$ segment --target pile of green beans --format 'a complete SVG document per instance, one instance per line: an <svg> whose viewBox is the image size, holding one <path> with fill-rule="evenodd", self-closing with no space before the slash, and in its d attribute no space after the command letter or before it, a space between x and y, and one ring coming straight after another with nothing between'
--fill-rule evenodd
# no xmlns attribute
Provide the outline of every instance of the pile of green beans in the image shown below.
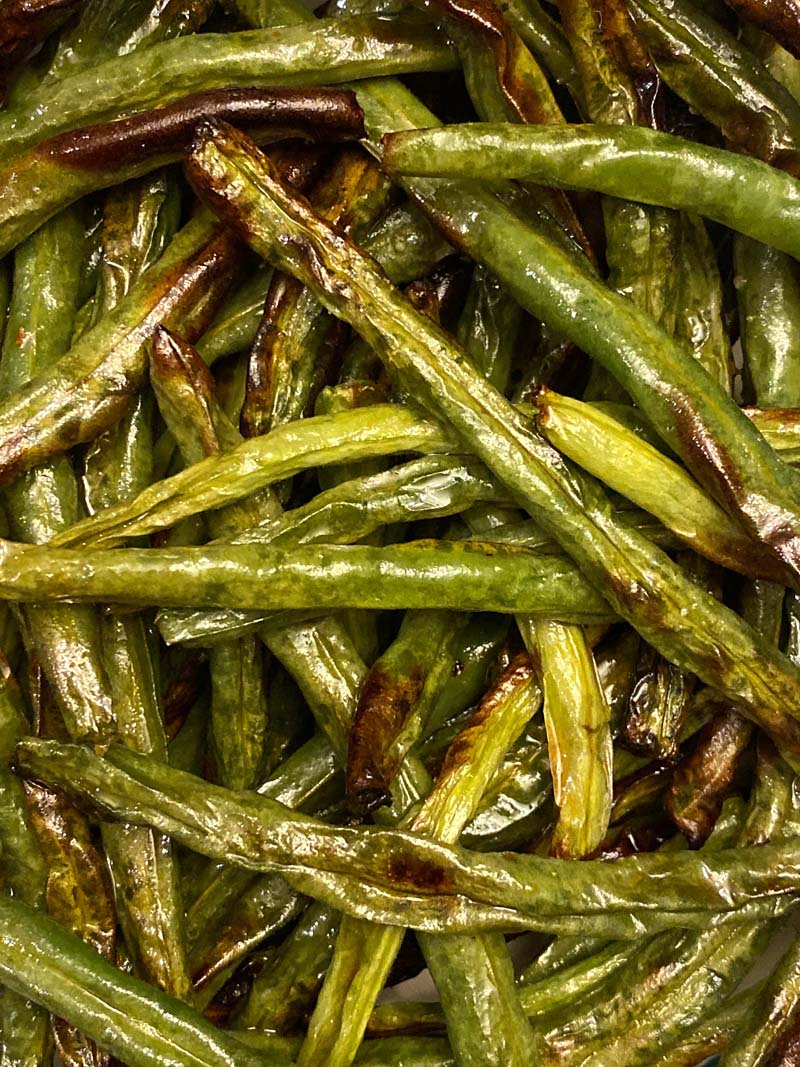
<svg viewBox="0 0 800 1067"><path fill-rule="evenodd" d="M0 1065L9 1067L527 1067L797 1067L800 1047L800 237L800 3L790 0L341 0L313 11L304 0L0 0Z"/></svg>

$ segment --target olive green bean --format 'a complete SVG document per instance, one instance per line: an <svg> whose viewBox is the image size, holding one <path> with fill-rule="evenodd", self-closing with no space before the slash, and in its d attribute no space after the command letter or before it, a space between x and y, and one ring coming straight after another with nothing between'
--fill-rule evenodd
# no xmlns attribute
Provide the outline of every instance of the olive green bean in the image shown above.
<svg viewBox="0 0 800 1067"><path fill-rule="evenodd" d="M706 853L642 854L626 857L612 864L592 860L570 866L567 880L563 862L530 855L478 854L403 831L333 826L297 814L255 793L230 793L121 746L111 746L102 759L84 747L30 739L17 746L16 761L23 773L87 799L106 816L153 825L202 854L254 870L282 871L295 887L354 916L390 925L407 925L433 933L487 930L543 929L558 933L583 932L609 938L636 938L675 926L708 928L746 916L765 918L782 913L798 884L797 843L793 840Z"/></svg>

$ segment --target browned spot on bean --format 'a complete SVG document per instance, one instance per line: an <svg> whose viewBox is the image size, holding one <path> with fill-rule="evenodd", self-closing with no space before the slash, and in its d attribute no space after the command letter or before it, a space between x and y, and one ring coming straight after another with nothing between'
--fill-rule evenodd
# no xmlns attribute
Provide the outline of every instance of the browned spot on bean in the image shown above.
<svg viewBox="0 0 800 1067"><path fill-rule="evenodd" d="M752 736L753 725L743 718L735 708L731 707L716 716L699 731L688 754L683 758L676 768L666 796L666 808L675 825L683 832L692 848L698 848L705 842L715 824L731 786L738 763Z"/></svg>
<svg viewBox="0 0 800 1067"><path fill-rule="evenodd" d="M389 857L387 867L387 876L396 888L425 894L450 893L453 888L453 879L450 873L433 862L409 854Z"/></svg>
<svg viewBox="0 0 800 1067"><path fill-rule="evenodd" d="M361 691L349 738L346 781L348 799L355 810L360 812L372 810L391 801L391 784L395 769L389 765L389 748L419 697L426 679L420 670L415 670L404 676L391 676L380 664L376 664L368 674Z"/></svg>
<svg viewBox="0 0 800 1067"><path fill-rule="evenodd" d="M450 745L445 756L439 776L440 780L471 760L474 754L475 737L485 729L485 725L500 704L507 700L512 693L534 676L534 669L527 651L520 651L512 660L495 683L485 695L465 728L461 730Z"/></svg>
<svg viewBox="0 0 800 1067"><path fill-rule="evenodd" d="M453 327L455 318L460 311L471 271L466 261L458 256L449 256L439 264L433 272L426 277L410 284L405 290L405 294L414 307L438 324L448 329Z"/></svg>

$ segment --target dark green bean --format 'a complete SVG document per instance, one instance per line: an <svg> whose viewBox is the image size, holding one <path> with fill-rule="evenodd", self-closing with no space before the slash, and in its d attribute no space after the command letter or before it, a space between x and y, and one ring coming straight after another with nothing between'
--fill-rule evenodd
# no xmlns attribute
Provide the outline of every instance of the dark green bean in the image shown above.
<svg viewBox="0 0 800 1067"><path fill-rule="evenodd" d="M697 112L719 127L727 139L750 154L795 172L797 168L800 131L800 105L741 41L688 0L671 0L665 5L646 0L629 0L629 8L635 18L637 29L666 83Z"/></svg>
<svg viewBox="0 0 800 1067"><path fill-rule="evenodd" d="M516 301L506 293L495 277L479 265L475 270L463 312L458 325L457 338L466 351L489 381L502 393L507 391L510 378L512 357L518 341L524 315Z"/></svg>
<svg viewBox="0 0 800 1067"><path fill-rule="evenodd" d="M16 743L30 731L21 693L7 663L3 660L0 664L0 842L4 859L3 894L10 892L17 899L39 908L44 906L47 875L47 867L36 837L22 784L8 767ZM0 1030L4 1046L3 1051L10 1067L43 1067L52 1053L50 1020L46 1012L10 989L3 988L0 992Z"/></svg>
<svg viewBox="0 0 800 1067"><path fill-rule="evenodd" d="M677 757L679 736L694 689L694 680L691 675L679 671L648 648L644 647L633 686L628 695L624 724L625 743L635 752L653 759L673 760Z"/></svg>
<svg viewBox="0 0 800 1067"><path fill-rule="evenodd" d="M271 268L263 265L252 271L243 285L227 298L214 320L198 342L197 350L207 364L213 365L217 360L248 348L255 337L273 272Z"/></svg>
<svg viewBox="0 0 800 1067"><path fill-rule="evenodd" d="M45 897L46 909L51 917L90 946L102 957L111 962L115 960L116 917L114 895L105 858L93 841L87 818L64 794L29 782L26 789L31 821L48 869ZM82 1067L87 1063L95 1067L107 1067L109 1058L106 1052L96 1047L93 1041L68 1019L53 1018L53 1028L55 1048L62 1062L69 1067Z"/></svg>
<svg viewBox="0 0 800 1067"><path fill-rule="evenodd" d="M124 3L113 0L84 0L78 21L61 34L56 52L48 68L47 79L63 76L98 60L128 53L162 40L193 33L205 22L213 7L211 0L136 0Z"/></svg>
<svg viewBox="0 0 800 1067"><path fill-rule="evenodd" d="M735 242L735 278L743 348L746 356L746 368L759 405L764 408L794 407L797 402L797 391L793 384L800 372L800 337L797 330L797 314L800 307L800 280L797 275L797 265L780 251L739 236Z"/></svg>
<svg viewBox="0 0 800 1067"><path fill-rule="evenodd" d="M800 231L797 224L800 189L795 178L756 159L641 127L576 125L564 129L481 123L438 129L402 132L385 137L384 161L397 174L491 181L498 174L572 188L585 188L646 203L696 212L796 256L800 255Z"/></svg>
<svg viewBox="0 0 800 1067"><path fill-rule="evenodd" d="M381 265L389 277L397 284L408 282L427 274L438 261L451 253L452 248L420 212L410 203L404 203L388 213L371 231L362 243L364 247Z"/></svg>
<svg viewBox="0 0 800 1067"><path fill-rule="evenodd" d="M452 675L456 647L467 620L452 611L412 610L405 615L396 639L372 665L362 685L349 736L346 785L348 800L356 810L372 810L391 801L391 784L397 776L403 762L422 734L443 686Z"/></svg>
<svg viewBox="0 0 800 1067"><path fill-rule="evenodd" d="M218 927L209 927L193 942L190 960L195 990L200 991L203 999L212 991L221 976L227 976L232 965L239 963L254 948L283 929L301 914L306 901L281 878L260 878L247 888L238 899L227 920Z"/></svg>
<svg viewBox="0 0 800 1067"><path fill-rule="evenodd" d="M637 36L625 6L594 0L562 0L560 10L565 31L571 46L582 85L583 111L592 122L628 126L632 125L657 126L662 118L659 98L660 82L650 59ZM675 214L615 197L603 197L602 204L607 263L609 268L608 284L617 292L631 299L663 325L668 287L667 277L659 265L671 255L680 221ZM587 399L620 397L621 388L604 368L594 364L585 394Z"/></svg>
<svg viewBox="0 0 800 1067"><path fill-rule="evenodd" d="M309 413L324 382L318 365L331 322L329 315L310 292L292 278L279 274L271 282L261 323L249 357L248 386L242 414L242 428L246 437L255 436ZM335 162L310 191L310 200L329 222L359 238L385 210L390 186L373 160L354 149L340 152Z"/></svg>
<svg viewBox="0 0 800 1067"><path fill-rule="evenodd" d="M19 388L57 361L69 344L77 298L84 243L82 218L73 210L53 220L19 248L15 256L15 285L0 379L3 394ZM45 607L32 605L25 613L29 646L44 668L72 737L81 738L108 733L112 725L112 700L102 662L101 636L98 621L91 608L74 606ZM43 542L60 529L76 521L80 514L77 486L70 461L62 457L23 476L5 492L14 534L21 540ZM81 664L80 673L73 670L76 657Z"/></svg>
<svg viewBox="0 0 800 1067"><path fill-rule="evenodd" d="M2 63L2 72L0 76L0 104L5 104L9 86L8 80L14 68L66 22L79 6L76 0L42 0L35 4L26 3L22 0L8 0L0 10L0 59Z"/></svg>
<svg viewBox="0 0 800 1067"><path fill-rule="evenodd" d="M419 5L441 17L455 44L463 70L468 95L479 117L486 121L509 121L527 123L562 124L563 116L544 73L524 42L506 19L502 7L475 0L426 0ZM591 257L593 253L574 207L564 194L550 189L535 188L529 191L540 207L562 227L565 235Z"/></svg>
<svg viewBox="0 0 800 1067"><path fill-rule="evenodd" d="M580 99L580 84L575 72L573 56L560 26L547 12L539 0L511 0L504 8L505 17L511 26L540 62L553 76L558 82L567 85L574 97Z"/></svg>
<svg viewBox="0 0 800 1067"><path fill-rule="evenodd" d="M339 923L339 914L324 906L315 903L310 906L255 980L244 1006L235 1016L235 1026L285 1033L304 1020L311 1008L331 959Z"/></svg>

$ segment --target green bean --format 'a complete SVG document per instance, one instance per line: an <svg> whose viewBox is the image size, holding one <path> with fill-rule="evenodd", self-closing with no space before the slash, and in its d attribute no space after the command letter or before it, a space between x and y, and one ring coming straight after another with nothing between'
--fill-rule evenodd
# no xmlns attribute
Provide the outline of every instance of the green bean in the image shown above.
<svg viewBox="0 0 800 1067"><path fill-rule="evenodd" d="M203 991L214 985L214 980L243 958L255 947L284 928L302 913L305 902L289 885L279 878L260 878L240 896L228 919L217 928L209 928L193 942L190 961L195 989Z"/></svg>
<svg viewBox="0 0 800 1067"><path fill-rule="evenodd" d="M262 793L291 807L303 810L316 806L320 796L335 778L337 765L331 745L323 736L318 734L287 759L261 787ZM260 881L251 872L225 866L221 872L206 872L210 875L191 902L187 912L187 938L191 946L209 937L209 930L218 931L229 913L236 914L233 906L245 892ZM281 880L271 874L260 879L272 886Z"/></svg>
<svg viewBox="0 0 800 1067"><path fill-rule="evenodd" d="M800 418L797 413L797 409L765 409L750 408L745 411L772 447L776 449L787 462L800 463Z"/></svg>
<svg viewBox="0 0 800 1067"><path fill-rule="evenodd" d="M462 1064L493 1062L500 1056L514 1063L527 1063L526 1040L532 1038L515 995L511 965L501 937L426 938L419 941L442 997L457 1061ZM446 841L455 841L473 812L500 759L540 700L529 662L517 662L488 694L471 722L450 747L437 783L418 813L405 821L414 831ZM313 1064L323 1058L332 1065L351 1063L364 1032L372 1006L400 946L402 930L376 927L346 916L341 925L331 965L299 1057L299 1064ZM342 1026L339 1006L346 995L347 1019Z"/></svg>
<svg viewBox="0 0 800 1067"><path fill-rule="evenodd" d="M385 362L452 424L461 437L541 523L575 557L622 617L631 622L660 653L732 697L758 708L759 722L792 729L786 711L793 701L775 700L763 690L755 700L748 684L742 687L744 662L749 681L777 656L780 675L795 674L792 666L710 596L697 588L667 557L613 518L597 487L584 482L536 435L531 432L514 409L476 372L447 336L402 300L378 269L345 238L340 238L272 178L267 162L234 131L207 130L196 147L189 164L193 180L220 211L240 225L246 220L248 239L267 255L280 260L313 287L375 347ZM676 346L673 352L688 374L699 373L706 400L712 391L710 379L688 354ZM718 390L716 412L735 415L732 421L738 425L739 410ZM730 643L739 646L729 664L735 663L735 680L722 664L720 653ZM717 456L726 438L718 424L713 439ZM670 421L676 422L675 391L670 389ZM760 502L765 500L764 470L757 479ZM769 446L747 424L759 451ZM342 275L348 278L346 300L338 285ZM666 335L658 334L661 353L670 346ZM619 301L629 315L633 305Z"/></svg>
<svg viewBox="0 0 800 1067"><path fill-rule="evenodd" d="M668 7L645 0L632 0L629 6L638 30L664 81L697 112L719 127L727 139L750 154L794 172L797 164L798 138L800 134L800 105L739 40L688 0L670 0Z"/></svg>
<svg viewBox="0 0 800 1067"><path fill-rule="evenodd" d="M534 985L574 966L590 959L607 947L605 942L579 937L554 938L537 958L532 961L521 973L519 980L521 985Z"/></svg>
<svg viewBox="0 0 800 1067"><path fill-rule="evenodd" d="M124 300L68 351L64 356L0 404L0 473L6 479L81 442L89 441L116 422L128 408L143 379L147 364L141 346L161 320L182 324L188 330L212 310L231 266L235 245L206 216L189 223L177 236L161 259L146 272ZM204 298L197 302L197 291L203 291Z"/></svg>
<svg viewBox="0 0 800 1067"><path fill-rule="evenodd" d="M798 399L792 384L800 370L800 344L796 329L796 311L800 306L800 283L797 277L795 264L782 252L739 236L735 243L735 278L743 346L748 374L759 403L764 408L793 407Z"/></svg>
<svg viewBox="0 0 800 1067"><path fill-rule="evenodd" d="M63 793L28 783L26 790L31 820L48 869L46 888L46 909L52 918L78 936L104 958L113 962L115 958L116 919L113 890L104 857L92 840L88 820ZM74 1067L87 1063L99 1066L109 1064L108 1056L71 1022L62 1018L53 1018L53 1031L57 1053L64 1064Z"/></svg>
<svg viewBox="0 0 800 1067"><path fill-rule="evenodd" d="M567 560L514 548L473 543L434 542L376 548L368 546L310 546L290 550L254 545L169 549L73 550L23 546L0 540L0 598L26 602L70 600L74 602L101 601L120 604L269 609L310 609L313 615L341 608L383 609L439 607L463 611L482 610L528 614L579 623L613 621L613 613Z"/></svg>
<svg viewBox="0 0 800 1067"><path fill-rule="evenodd" d="M795 178L758 160L641 127L576 125L563 130L483 123L429 130L402 132L385 137L385 162L394 173L436 177L493 180L497 174L572 188L587 188L611 195L705 215L733 229L796 256L800 255L800 233L797 229L800 189Z"/></svg>
<svg viewBox="0 0 800 1067"><path fill-rule="evenodd" d="M15 258L15 285L0 379L2 394L19 387L56 361L68 345L76 306L83 247L83 224L76 212L69 212L52 221L18 249ZM32 605L25 613L29 644L47 673L72 737L79 738L108 732L112 724L111 698L102 664L101 637L98 622L91 608L72 606L49 607ZM25 541L44 541L80 516L77 487L70 461L62 458L25 475L5 492L14 534ZM76 662L82 663L79 672L73 668Z"/></svg>
<svg viewBox="0 0 800 1067"><path fill-rule="evenodd" d="M660 657L650 647L644 647L634 684L628 695L624 724L625 744L635 752L653 759L672 761L677 757L679 736L694 689L694 680L692 676L679 671Z"/></svg>
<svg viewBox="0 0 800 1067"><path fill-rule="evenodd" d="M741 40L764 64L772 76L786 88L796 100L800 98L800 67L797 61L790 53L780 46L776 40L769 35L752 27L745 25L740 28Z"/></svg>
<svg viewBox="0 0 800 1067"><path fill-rule="evenodd" d="M226 1035L187 1006L119 970L57 924L19 901L1 900L0 907L1 948L0 953L0 977L16 991L64 1017L103 1044L114 1055L123 1056L132 1067L154 1067L167 1061L206 1067L259 1067L288 1065L290 1061L282 1056L271 1056L251 1051Z"/></svg>
<svg viewBox="0 0 800 1067"><path fill-rule="evenodd" d="M235 1015L236 1026L286 1033L305 1018L321 985L332 954L339 923L339 915L325 906L313 902L261 973L257 975L244 1006Z"/></svg>
<svg viewBox="0 0 800 1067"><path fill-rule="evenodd" d="M777 409L770 408L746 407L743 412L775 451L788 462L797 462L800 457L800 417L794 407ZM620 422L637 435L666 454L667 450L665 444L656 437L650 425L637 410L627 405L612 403L594 403L596 408Z"/></svg>
<svg viewBox="0 0 800 1067"><path fill-rule="evenodd" d="M436 1038L401 1036L368 1041L361 1046L355 1061L356 1067L456 1067L450 1049L446 1041ZM231 1032L241 1041L256 1048L290 1054L296 1051L298 1044L296 1039L282 1038L252 1030Z"/></svg>
<svg viewBox="0 0 800 1067"><path fill-rule="evenodd" d="M632 125L657 126L661 118L659 104L659 79L633 28L630 17L625 9L587 0L562 0L560 7L565 32L572 48L582 85L583 111L592 122L628 126ZM676 215L619 198L603 197L602 203L609 285L617 292L631 299L663 325L669 284L659 264L670 257L681 222ZM621 388L604 368L594 364L585 395L587 399L619 396Z"/></svg>
<svg viewBox="0 0 800 1067"><path fill-rule="evenodd" d="M454 241L488 266L529 311L563 331L596 358L603 358L619 374L623 373L622 358L627 361L635 355L630 345L635 339L637 369L622 381L637 396L640 406L652 410L647 398L654 399L648 388L642 388L646 381L651 385L663 378L665 363L661 357L658 373L653 377L637 360L650 345L664 356L663 334L651 335L651 323L634 314L636 328L631 329L631 310L611 300L612 306L627 323L620 336L610 330L608 293L604 290L592 290L594 296L601 298L603 328L595 331L586 316L587 290L583 278L574 274L561 259L553 260L549 246L543 247L536 236L494 196L480 193L472 186L415 181L403 183ZM436 126L436 118L394 80L362 86L359 97L373 139L394 128ZM684 381L683 397L689 411L695 406L695 399L706 387L705 378L695 378L696 369L682 365L682 373L687 370L691 383ZM675 425L672 393L668 404L661 408L663 417L656 420L666 436ZM541 264L546 259L549 273L532 275L530 262ZM288 4L294 21L305 17L300 5ZM579 314L573 314L576 289L581 293ZM703 413L696 410L691 419L696 426L703 422ZM742 456L741 442L732 449L737 456ZM612 322L621 326L615 313ZM726 414L733 415L731 408L725 407Z"/></svg>
<svg viewBox="0 0 800 1067"><path fill-rule="evenodd" d="M430 455L378 472L356 477L318 494L308 503L230 538L232 544L308 544L319 542L344 544L361 540L383 526L456 514L475 503L503 498L503 490L493 482L481 464L467 456Z"/></svg>
<svg viewBox="0 0 800 1067"><path fill-rule="evenodd" d="M47 870L33 827L22 784L7 766L16 744L31 729L25 715L22 696L6 661L0 661L0 757L0 845L4 861L3 894L9 892L19 900L36 907L44 906ZM10 1067L43 1067L50 1053L50 1023L48 1015L31 1002L8 989L0 990L0 1023L5 1057Z"/></svg>
<svg viewBox="0 0 800 1067"><path fill-rule="evenodd" d="M618 976L619 987L626 990L626 1002L610 1012L605 1008L597 1039L584 1042L566 1062L596 1062L602 1064L644 1065L651 1063L653 1053L674 1046L717 1006L720 999L730 994L764 949L776 929L774 921L750 924L732 937L718 930L686 935L670 945L674 935L666 934L652 942L657 961L663 949L657 944L663 940L671 955L668 965L658 964L653 978L645 980L644 995L632 995L631 967ZM641 970L641 962L633 962L633 975ZM646 969L650 967L646 949L642 956ZM657 1001L653 1001L654 989L659 989ZM740 841L747 843L747 830Z"/></svg>
<svg viewBox="0 0 800 1067"><path fill-rule="evenodd" d="M452 252L452 248L420 212L410 202L400 205L390 212L372 229L363 242L364 247L381 265L389 277L397 284L408 282L427 274L438 261Z"/></svg>
<svg viewBox="0 0 800 1067"><path fill-rule="evenodd" d="M182 907L170 844L162 835L130 829L124 832L105 833L109 859L120 902L120 915L128 948L142 973L175 996L186 997L190 988L183 943ZM103 249L95 310L98 317L113 310L139 278L161 255L179 225L175 191L162 175L131 185L109 197L104 208ZM117 732L131 747L166 758L166 741L144 620L134 615L104 617L101 624L106 668L110 684ZM92 510L110 506L136 494L152 480L152 434L148 403L140 396L133 409L119 424L95 441L85 457L84 481L87 503Z"/></svg>
<svg viewBox="0 0 800 1067"><path fill-rule="evenodd" d="M0 261L0 347L4 344L6 326L11 284L9 266L6 261Z"/></svg>
<svg viewBox="0 0 800 1067"><path fill-rule="evenodd" d="M78 67L84 67L101 59L125 54L165 39L192 33L204 23L214 5L208 0L166 0L135 0L131 3L118 3L113 0L84 0L78 22L61 34L56 52L47 72L48 79L62 76Z"/></svg>
<svg viewBox="0 0 800 1067"><path fill-rule="evenodd" d="M251 636L214 646L209 655L211 682L211 737L217 764L218 781L232 788L245 789L255 787L264 759L264 742L267 725L267 708L261 647L255 637ZM162 415L188 463L215 456L240 444L241 436L220 411L213 394L213 383L205 365L191 347L161 328L156 331L151 362L151 378ZM276 502L268 490L209 516L208 525L213 534L238 531L241 527L275 514Z"/></svg>
<svg viewBox="0 0 800 1067"><path fill-rule="evenodd" d="M612 784L610 714L586 637L580 628L543 620L530 623L527 619L519 625L530 652L540 656L549 756L558 815L550 846L552 855L567 858L581 858L593 852L606 833L611 812Z"/></svg>
<svg viewBox="0 0 800 1067"><path fill-rule="evenodd" d="M215 510L249 495L262 488L310 467L402 452L447 450L448 443L438 427L398 406L382 405L328 416L318 416L280 427L267 436L247 440L229 453L202 461L146 490L131 502L96 515L73 527L69 534L53 543L111 545L170 526L181 519L208 510Z"/></svg>
<svg viewBox="0 0 800 1067"><path fill-rule="evenodd" d="M505 18L501 8L475 1L455 3L451 0L426 0L424 7L442 17L444 24L454 41L463 70L468 95L480 118L486 121L509 121L527 123L562 124L563 117L544 73L524 42ZM530 192L544 211L554 218L567 236L591 256L592 251L575 210L564 193L538 188Z"/></svg>
<svg viewBox="0 0 800 1067"><path fill-rule="evenodd" d="M280 766L262 788L265 794L290 806L305 806L331 778L339 764L344 762L349 724L355 707L357 690L366 670L347 634L335 619L328 619L316 624L285 627L265 636L269 648L296 680L326 739L314 738ZM213 922L217 922L226 909L244 890L252 879L248 872L228 868L213 880L189 910L188 932L190 943Z"/></svg>
<svg viewBox="0 0 800 1067"><path fill-rule="evenodd" d="M423 216L409 205L402 205L387 214L364 240L364 246L382 265L392 279L398 283L412 280L425 274L442 258L451 252L451 248ZM271 270L262 265L251 276L225 303L214 322L198 343L198 351L209 366L223 357L248 348L255 339L272 274Z"/></svg>
<svg viewBox="0 0 800 1067"><path fill-rule="evenodd" d="M661 1059L661 1067L694 1067L706 1057L723 1052L735 1041L739 1029L749 1018L758 997L763 991L763 981L742 991L729 998L704 1021L699 1024L691 1035L685 1035L681 1043L668 1051Z"/></svg>
<svg viewBox="0 0 800 1067"><path fill-rule="evenodd" d="M20 0L9 0L0 11L0 56L3 66L0 82L0 104L5 104L9 88L8 81L14 67L22 61L68 20L78 6L76 0L46 0L34 5L26 4Z"/></svg>
<svg viewBox="0 0 800 1067"><path fill-rule="evenodd" d="M197 350L207 364L212 366L217 360L248 348L255 337L273 272L272 268L262 265L251 272L247 280L225 300L214 320L198 342Z"/></svg>
<svg viewBox="0 0 800 1067"><path fill-rule="evenodd" d="M567 86L577 100L580 96L580 85L574 67L574 61L567 41L559 24L549 16L538 0L510 0L504 10L505 17L511 26L539 61L553 76L558 82Z"/></svg>
<svg viewBox="0 0 800 1067"><path fill-rule="evenodd" d="M296 888L351 915L390 925L407 925L436 934L483 930L545 929L557 933L585 932L609 939L639 937L677 926L706 928L742 917L766 917L781 913L798 884L797 843L793 840L707 853L639 854L608 864L596 860L571 865L566 879L563 862L530 855L477 854L402 831L332 826L299 815L254 793L230 793L120 746L111 746L102 759L83 747L29 739L17 746L16 763L24 775L50 783L90 802L106 816L153 825L202 854L253 870L282 871Z"/></svg>
<svg viewBox="0 0 800 1067"><path fill-rule="evenodd" d="M578 1005L583 997L616 972L625 962L630 954L630 944L611 943L587 959L563 968L557 974L534 983L520 983L519 998L527 1015L540 1027L547 1014L569 1006ZM439 1005L417 1005L401 1003L376 1007L370 1020L369 1032L375 1034L406 1026L412 1032L419 1032L423 1026L430 1032L435 1032L445 1024Z"/></svg>
<svg viewBox="0 0 800 1067"><path fill-rule="evenodd" d="M677 1043L736 984L762 950L774 929L774 923L755 923L731 937L720 929L682 935L666 934L652 940L637 956L633 954L623 971L606 991L601 986L575 1019L570 1018L565 1027L552 1027L547 1039L563 1049L565 1062L598 1062L604 1064L650 1064L654 1050L662 1051ZM775 819L770 826L761 813L762 793L760 788L754 792L743 828L738 832L738 843L746 845L773 835L787 815L791 803L786 789L781 791L785 807L774 809ZM769 761L759 763L759 773L767 775L766 788L771 793L775 778L789 774L787 766L775 770ZM720 848L720 833L714 833L705 851Z"/></svg>
<svg viewBox="0 0 800 1067"><path fill-rule="evenodd" d="M544 832L554 821L552 781L545 732L539 722L536 729L532 727L509 753L487 789L475 815L465 829L460 840L465 847L480 851L515 849L524 845Z"/></svg>
<svg viewBox="0 0 800 1067"><path fill-rule="evenodd" d="M523 314L518 304L502 288L495 277L479 265L475 270L463 312L458 324L457 337L460 343L489 381L501 392L506 393L510 377L512 357L522 324Z"/></svg>
<svg viewBox="0 0 800 1067"><path fill-rule="evenodd" d="M450 611L414 610L405 615L396 639L372 665L362 685L350 732L348 744L346 789L349 802L357 809L372 810L391 801L391 784L397 776L403 762L422 734L442 688L452 673L456 647L467 620Z"/></svg>
<svg viewBox="0 0 800 1067"><path fill-rule="evenodd" d="M330 317L311 293L291 278L279 274L272 280L259 330L249 356L248 387L242 414L242 426L245 437L255 436L284 423L301 417L313 409L316 394L323 384L318 363L330 325ZM310 200L330 222L346 232L361 236L384 210L389 192L388 182L373 161L358 150L341 151L336 160L311 191Z"/></svg>
<svg viewBox="0 0 800 1067"><path fill-rule="evenodd" d="M455 652L456 662L453 676L439 694L429 716L426 726L426 733L430 734L475 704L484 694L508 635L508 620L502 617L479 613L473 616L461 633L461 640Z"/></svg>
<svg viewBox="0 0 800 1067"><path fill-rule="evenodd" d="M694 356L719 383L726 392L730 392L733 368L730 342L724 322L723 293L716 253L702 220L692 214L681 214L676 254L677 260L681 265L672 295L675 321L673 335L693 352Z"/></svg>
<svg viewBox="0 0 800 1067"><path fill-rule="evenodd" d="M60 210L88 194L146 174L177 160L191 142L192 130L200 118L216 113L250 130L263 142L289 136L311 137L321 140L358 135L361 119L352 93L340 90L222 89L191 94L168 106L144 112L127 119L89 126L52 138L11 159L0 173L0 255L14 246Z"/></svg>
<svg viewBox="0 0 800 1067"><path fill-rule="evenodd" d="M46 139L92 123L103 122L168 104L191 92L221 88L231 89L258 86L309 87L339 83L375 75L454 69L456 61L452 48L424 23L404 17L394 20L355 18L351 20L319 20L313 25L224 34L200 34L158 43L138 53L113 58L84 71L79 71L27 95L24 108L10 110L0 115L0 159L4 161Z"/></svg>
<svg viewBox="0 0 800 1067"><path fill-rule="evenodd" d="M454 38L464 70L467 88L473 103L482 118L506 118L524 122L562 122L561 114L545 76L526 46L507 22L499 9L466 4L459 7L444 0L427 7L443 17Z"/></svg>

